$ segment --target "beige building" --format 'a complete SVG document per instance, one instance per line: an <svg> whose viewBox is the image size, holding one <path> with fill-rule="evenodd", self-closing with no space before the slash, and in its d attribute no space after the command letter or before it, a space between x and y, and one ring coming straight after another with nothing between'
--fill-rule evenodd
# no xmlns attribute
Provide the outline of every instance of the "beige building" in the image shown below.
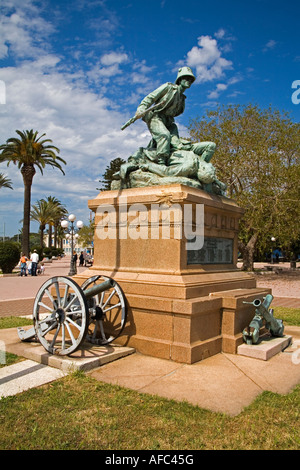
<svg viewBox="0 0 300 470"><path fill-rule="evenodd" d="M81 251L91 254L93 253L93 246L85 246L83 247L82 243L79 243L78 239L79 238L75 235L73 243L74 251L79 255ZM63 248L65 255L70 255L71 253L71 237L67 238L64 238L63 241Z"/></svg>
<svg viewBox="0 0 300 470"><path fill-rule="evenodd" d="M89 254L93 254L93 245L85 246L82 245L82 243L79 243L77 234L75 234L73 242L74 248L74 249L78 255L79 255L81 251L85 252ZM67 234L63 241L62 247L66 256L71 254L71 236ZM44 238L44 245L48 247L49 245L49 235L45 233ZM54 235L52 235L51 246L54 246Z"/></svg>

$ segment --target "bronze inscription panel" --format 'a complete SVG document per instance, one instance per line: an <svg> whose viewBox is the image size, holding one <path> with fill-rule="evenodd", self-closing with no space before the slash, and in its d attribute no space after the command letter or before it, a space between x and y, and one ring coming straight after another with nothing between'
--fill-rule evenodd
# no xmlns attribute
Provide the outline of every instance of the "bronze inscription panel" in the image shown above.
<svg viewBox="0 0 300 470"><path fill-rule="evenodd" d="M204 244L202 248L198 250L187 250L187 265L196 264L233 264L233 239L221 238L209 237L205 237Z"/></svg>

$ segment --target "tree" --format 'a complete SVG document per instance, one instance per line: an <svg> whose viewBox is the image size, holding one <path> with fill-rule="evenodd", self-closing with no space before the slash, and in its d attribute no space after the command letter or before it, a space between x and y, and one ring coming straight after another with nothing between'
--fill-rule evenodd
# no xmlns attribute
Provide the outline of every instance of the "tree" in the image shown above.
<svg viewBox="0 0 300 470"><path fill-rule="evenodd" d="M64 205L60 204L56 207L55 214L53 219L54 231L54 247L58 248L59 231L61 227L60 223L68 212Z"/></svg>
<svg viewBox="0 0 300 470"><path fill-rule="evenodd" d="M54 247L56 247L57 243L57 232L60 222L67 213L67 210L63 204L56 198L52 196L48 196L47 201L48 205L49 203L49 208L51 208L51 214L50 218L48 222L48 247L51 247L52 239L52 227L54 227Z"/></svg>
<svg viewBox="0 0 300 470"><path fill-rule="evenodd" d="M81 228L79 232L79 236L78 240L80 244L82 244L83 247L91 247L93 241L94 235L95 226L94 221L90 221L89 225L85 225Z"/></svg>
<svg viewBox="0 0 300 470"><path fill-rule="evenodd" d="M56 247L63 251L63 240L65 236L65 231L61 225L59 224L57 225L56 236Z"/></svg>
<svg viewBox="0 0 300 470"><path fill-rule="evenodd" d="M30 214L30 219L39 223L40 235L40 246L43 247L44 233L46 226L50 221L52 216L52 208L49 204L48 202L43 199L37 201L35 205L32 206Z"/></svg>
<svg viewBox="0 0 300 470"><path fill-rule="evenodd" d="M53 238L52 237L52 233L50 227L56 226L61 219L63 215L67 213L67 211L58 199L52 196L48 196L47 199L42 199L37 201L35 205L33 205L30 214L31 220L37 221L39 223L40 233L40 246L43 247L44 241L44 232L47 224L49 225L49 239ZM49 240L48 246L50 249L51 243Z"/></svg>
<svg viewBox="0 0 300 470"><path fill-rule="evenodd" d="M112 179L113 181L113 174L119 171L120 167L126 161L121 158L117 157L111 161L109 166L107 166L105 171L103 175L103 180L99 180L99 181L102 185L100 188L96 188L102 191L103 190L110 190Z"/></svg>
<svg viewBox="0 0 300 470"><path fill-rule="evenodd" d="M58 148L50 144L52 141L49 139L41 140L46 134L42 134L39 138L37 131L29 130L23 131L15 130L20 138L9 138L6 143L0 146L0 162L7 161L8 166L11 162L17 165L21 172L23 178L24 188L23 232L22 243L22 250L28 257L29 253L30 214L31 198L31 190L33 178L36 172L35 165L42 173L46 165L57 168L64 174L61 163L66 164L64 160L57 155L60 152Z"/></svg>
<svg viewBox="0 0 300 470"><path fill-rule="evenodd" d="M300 125L292 122L288 114L270 109L261 110L256 106L250 104L246 106L224 106L208 112L205 118L192 120L189 125L190 135L193 141L214 141L217 145L217 150L213 162L219 174L219 178L228 185L227 196L236 200L245 211L241 223L239 238L239 248L243 257L243 270L253 270L253 258L255 250L269 250L271 236L287 249L300 237L300 207L299 203L300 193L299 185L300 171Z"/></svg>
<svg viewBox="0 0 300 470"><path fill-rule="evenodd" d="M4 187L8 188L13 189L12 187L11 180L8 178L2 173L0 173L0 188Z"/></svg>

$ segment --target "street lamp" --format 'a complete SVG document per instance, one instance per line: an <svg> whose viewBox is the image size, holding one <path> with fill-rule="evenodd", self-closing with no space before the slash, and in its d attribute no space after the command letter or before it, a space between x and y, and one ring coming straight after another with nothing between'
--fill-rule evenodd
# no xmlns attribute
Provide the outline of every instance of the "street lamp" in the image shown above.
<svg viewBox="0 0 300 470"><path fill-rule="evenodd" d="M71 235L71 254L70 269L69 276L73 276L77 273L76 264L77 263L73 260L74 242L74 223L76 219L76 217L74 214L70 214L68 218L68 219L71 223L71 225L70 234L66 234L66 238L69 238ZM66 229L69 225L69 223L67 220L63 220L61 223L62 228ZM83 222L79 220L76 224L77 228L79 229L83 227Z"/></svg>
<svg viewBox="0 0 300 470"><path fill-rule="evenodd" d="M273 255L273 245L271 245L271 264L275 263L274 262ZM271 241L272 243L276 242L276 238L275 237L271 237Z"/></svg>

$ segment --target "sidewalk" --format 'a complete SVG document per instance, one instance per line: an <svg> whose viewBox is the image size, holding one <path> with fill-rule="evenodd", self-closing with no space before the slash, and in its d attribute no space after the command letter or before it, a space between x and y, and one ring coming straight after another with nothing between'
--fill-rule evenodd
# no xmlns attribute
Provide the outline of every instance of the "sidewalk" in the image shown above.
<svg viewBox="0 0 300 470"><path fill-rule="evenodd" d="M0 277L0 317L8 316L31 315L33 308L34 300L39 288L48 278L55 276L68 276L70 269L70 257L65 257L60 260L53 260L52 263L45 263L45 271L44 275L21 277L18 275L11 275ZM87 267L81 267L77 266L77 272L79 273L87 269Z"/></svg>
<svg viewBox="0 0 300 470"><path fill-rule="evenodd" d="M257 283L257 287L262 287L271 288L274 299L272 302L272 307L280 306L289 308L300 308L300 269L292 270L290 268L290 262L286 263L280 263L272 265L271 266L278 270L278 273L266 272L256 275ZM268 264L264 263L255 263L255 269L262 269Z"/></svg>
<svg viewBox="0 0 300 470"><path fill-rule="evenodd" d="M45 271L43 275L22 277L16 274L10 275L0 276L0 300L6 300L10 299L35 297L38 289L47 279L53 276L68 276L70 269L70 257L67 256L59 260L54 260L50 263L45 262ZM77 272L79 273L87 269L87 267L79 267L77 263Z"/></svg>

